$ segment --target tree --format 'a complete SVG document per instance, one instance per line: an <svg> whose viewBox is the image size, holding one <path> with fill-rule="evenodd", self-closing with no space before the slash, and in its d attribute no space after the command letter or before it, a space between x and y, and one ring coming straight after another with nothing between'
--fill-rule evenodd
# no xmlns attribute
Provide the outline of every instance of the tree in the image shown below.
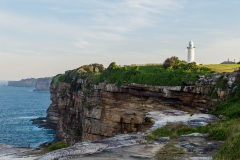
<svg viewBox="0 0 240 160"><path fill-rule="evenodd" d="M119 68L119 66L115 63L117 62L112 62L108 67L107 69L109 70L113 70Z"/></svg>
<svg viewBox="0 0 240 160"><path fill-rule="evenodd" d="M165 69L169 67L177 68L177 67L180 63L181 62L178 57L174 56L173 56L169 58L168 58L163 62L163 66Z"/></svg>

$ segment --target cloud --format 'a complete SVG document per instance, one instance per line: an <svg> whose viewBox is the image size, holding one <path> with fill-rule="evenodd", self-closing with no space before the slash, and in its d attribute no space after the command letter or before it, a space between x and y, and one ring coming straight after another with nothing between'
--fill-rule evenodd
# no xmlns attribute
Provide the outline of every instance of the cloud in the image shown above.
<svg viewBox="0 0 240 160"><path fill-rule="evenodd" d="M64 12L67 14L72 13L73 17L75 17L74 13L79 12L79 16L78 17L85 20L81 25L85 24L96 30L112 32L124 34L124 33L128 33L137 29L144 27L155 26L156 21L161 20L162 15L167 14L171 11L182 9L184 5L184 0L180 2L178 1L160 0L162 1L150 0L128 0L109 2L110 1L89 0L91 1L77 2L71 2L75 4L69 7L67 2L64 7L59 5L49 8L53 11L60 12ZM86 20L81 14L89 16Z"/></svg>
<svg viewBox="0 0 240 160"><path fill-rule="evenodd" d="M81 39L79 39L75 45L75 46L79 48L83 48L87 46L88 44L89 46L89 42L85 41Z"/></svg>

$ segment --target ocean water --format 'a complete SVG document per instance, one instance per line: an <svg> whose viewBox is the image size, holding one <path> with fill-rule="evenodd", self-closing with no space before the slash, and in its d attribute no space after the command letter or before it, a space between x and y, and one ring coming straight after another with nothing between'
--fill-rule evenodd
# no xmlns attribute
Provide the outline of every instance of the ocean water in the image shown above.
<svg viewBox="0 0 240 160"><path fill-rule="evenodd" d="M5 86L6 82L1 81L0 84L0 143L17 146L27 147L29 143L31 147L37 147L44 142L48 142L53 140L55 135L55 130L49 130L37 127L37 125L32 124L30 120L34 118L42 117L46 117L46 110L51 102L49 98L50 98L50 92L34 92L33 89L35 88Z"/></svg>

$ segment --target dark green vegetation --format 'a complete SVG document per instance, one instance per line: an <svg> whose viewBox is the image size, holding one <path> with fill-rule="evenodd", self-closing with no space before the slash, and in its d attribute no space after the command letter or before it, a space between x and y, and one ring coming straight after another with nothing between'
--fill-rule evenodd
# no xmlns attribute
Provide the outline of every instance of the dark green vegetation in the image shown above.
<svg viewBox="0 0 240 160"><path fill-rule="evenodd" d="M81 89L81 86L78 82L77 84L78 79L87 79L89 82L93 80L93 78L102 72L103 72L104 68L102 64L100 64L94 63L96 64L85 65L73 70L66 71L65 74L59 74L54 77L51 83L52 85L56 85L60 82L65 82L71 84L71 89L74 91Z"/></svg>
<svg viewBox="0 0 240 160"><path fill-rule="evenodd" d="M217 90L221 90L225 91L226 90L228 86L227 81L227 79L224 79L222 75L220 78L219 77L216 83L215 87L210 90L209 95L212 99L217 99L218 97Z"/></svg>
<svg viewBox="0 0 240 160"><path fill-rule="evenodd" d="M239 84L236 89L234 93L230 93L224 102L223 102L219 104L215 105L212 114L213 114L217 116L219 115L223 115L231 119L235 118L239 118L240 116L240 84Z"/></svg>
<svg viewBox="0 0 240 160"><path fill-rule="evenodd" d="M173 56L171 57L166 59L163 64L163 68L167 69L167 68L171 67L174 68L178 68L178 66L182 65L180 64L185 64L186 66L187 62L185 61L181 61L177 58L179 57Z"/></svg>
<svg viewBox="0 0 240 160"><path fill-rule="evenodd" d="M146 135L146 139L151 140L160 137L164 137L168 136L174 139L175 138L181 135L189 134L194 133L201 133L206 135L210 139L221 141L225 141L225 142L220 150L214 157L214 159L219 160L233 160L240 159L240 83L236 89L233 93L229 94L225 101L214 106L213 114L216 116L223 115L223 118L219 121L215 123L209 124L205 126L201 126L196 128L191 128L181 123L175 124L169 123L165 126L157 129L150 134ZM163 156L161 152L161 156L156 155L160 158L159 159ZM220 87L222 84L222 82L219 82ZM165 155L168 155L167 151Z"/></svg>
<svg viewBox="0 0 240 160"><path fill-rule="evenodd" d="M227 141L225 143L218 153L214 156L214 159L221 160L239 160L240 158L240 135L239 133L234 136L233 136Z"/></svg>
<svg viewBox="0 0 240 160"><path fill-rule="evenodd" d="M46 149L47 149L51 151L63 148L67 148L69 145L65 142L58 142L54 144L52 144L47 146Z"/></svg>
<svg viewBox="0 0 240 160"><path fill-rule="evenodd" d="M240 159L240 85L239 83L234 93L229 94L225 101L221 103L214 106L213 114L217 116L222 115L226 116L225 121L220 121L218 125L222 129L218 131L217 130L215 134L221 135L222 134L226 134L226 141L223 146L220 150L214 157L214 159L218 159L223 160L227 159L228 160L233 160Z"/></svg>
<svg viewBox="0 0 240 160"><path fill-rule="evenodd" d="M214 72L207 68L202 66L198 66L194 63L187 64L183 61L179 61L177 57L171 58L175 60L173 64L171 61L164 63L165 66L161 65L149 66L126 66L122 67L118 66L115 62L111 63L108 68L104 70L103 65L97 64L86 65L76 69L64 72L66 74L60 74L55 76L52 81L52 85L56 85L60 82L70 83L74 91L80 89L80 86L76 83L79 78L86 79L90 79L96 84L100 82L112 83L118 85L127 85L131 83L145 84L152 85L165 85L172 86L183 85L183 81L197 81L198 79L197 75L201 74L207 76Z"/></svg>
<svg viewBox="0 0 240 160"><path fill-rule="evenodd" d="M184 64L182 61L178 60L178 64L174 63L174 66L169 65L169 67L165 69L162 65L156 66L126 66L122 67L118 66L115 62L111 63L108 68L94 78L94 82L95 84L101 82L113 83L117 85L126 85L132 83L142 84L155 85L163 85L174 86L183 85L183 81L197 81L198 79L197 75L201 74L207 76L211 74L212 72L211 70L205 67L200 67L195 64L197 63Z"/></svg>

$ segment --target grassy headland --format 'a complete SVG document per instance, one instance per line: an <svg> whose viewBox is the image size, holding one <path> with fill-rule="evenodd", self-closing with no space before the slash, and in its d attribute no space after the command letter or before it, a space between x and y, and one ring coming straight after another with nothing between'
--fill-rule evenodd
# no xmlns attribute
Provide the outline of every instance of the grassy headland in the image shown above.
<svg viewBox="0 0 240 160"><path fill-rule="evenodd" d="M203 66L208 68L214 71L219 73L228 72L233 72L234 70L239 68L240 66L240 64L205 64L207 65L203 65Z"/></svg>
<svg viewBox="0 0 240 160"><path fill-rule="evenodd" d="M109 65L108 69L103 70L102 65L97 64L85 65L84 68L82 67L70 71L66 71L65 74L59 74L53 78L52 84L56 85L59 82L64 82L71 83L79 78L84 78L88 77L88 79L92 79L95 84L101 82L112 83L118 85L127 85L131 83L146 84L151 85L172 86L176 86L183 85L183 81L197 81L198 79L197 75L203 75L208 76L214 72L210 69L203 66L198 66L195 64L189 63L191 64L185 64L181 63L177 66L173 67L168 67L166 70L163 65L151 66L122 66L124 67L119 66L114 62ZM97 72L94 69L101 65L101 70L96 68ZM93 66L97 66L93 69L88 69Z"/></svg>

